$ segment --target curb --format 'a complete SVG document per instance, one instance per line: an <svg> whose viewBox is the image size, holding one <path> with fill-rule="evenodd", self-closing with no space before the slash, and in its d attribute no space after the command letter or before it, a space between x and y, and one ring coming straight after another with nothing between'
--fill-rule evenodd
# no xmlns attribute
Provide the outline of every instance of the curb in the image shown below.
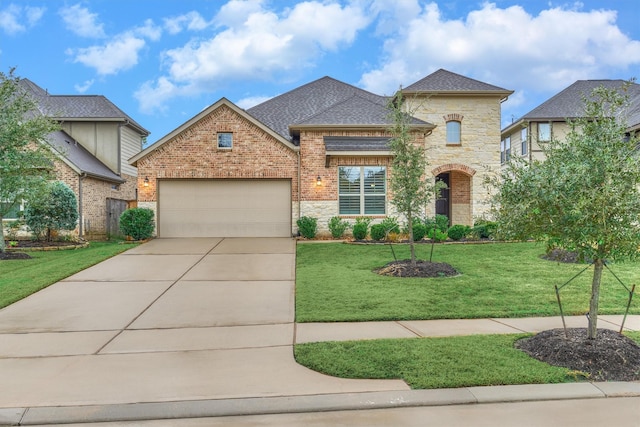
<svg viewBox="0 0 640 427"><path fill-rule="evenodd" d="M332 394L204 400L97 405L17 408L0 408L0 425L33 425L139 421L148 420L202 418L230 416L261 415L395 408L519 402L536 401L628 397L640 397L640 382L607 382L603 383L576 383L472 387L466 388Z"/></svg>

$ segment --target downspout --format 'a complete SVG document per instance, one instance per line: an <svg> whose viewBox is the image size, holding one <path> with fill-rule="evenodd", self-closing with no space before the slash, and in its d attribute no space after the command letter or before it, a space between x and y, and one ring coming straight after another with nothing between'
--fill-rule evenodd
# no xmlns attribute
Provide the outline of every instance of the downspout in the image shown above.
<svg viewBox="0 0 640 427"><path fill-rule="evenodd" d="M298 219L302 216L301 213L301 162L300 148L297 152L297 164L298 194Z"/></svg>
<svg viewBox="0 0 640 427"><path fill-rule="evenodd" d="M79 175L78 186L78 203L79 225L79 238L84 240L84 233L83 220L84 222L83 213L83 190L82 183L85 177L86 177L86 173L82 173Z"/></svg>

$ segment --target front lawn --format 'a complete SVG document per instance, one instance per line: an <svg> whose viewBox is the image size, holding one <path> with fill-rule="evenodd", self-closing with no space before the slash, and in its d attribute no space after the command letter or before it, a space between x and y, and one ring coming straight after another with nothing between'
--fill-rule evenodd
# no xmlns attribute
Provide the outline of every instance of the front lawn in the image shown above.
<svg viewBox="0 0 640 427"><path fill-rule="evenodd" d="M296 295L296 322L311 322L442 319L447 318L471 318L553 316L559 314L554 285L560 286L583 269L586 265L551 262L540 258L544 251L544 245L532 243L505 243L437 245L433 261L449 263L462 274L456 277L424 279L381 276L371 271L393 260L390 247L386 245L354 245L339 243L322 244L298 244L297 250ZM566 316L588 312L592 270L589 269L560 292ZM600 314L622 314L627 303L628 293L605 269L600 296ZM611 265L612 270L629 287L640 280L640 263L627 262ZM393 246L399 259L409 258L408 245ZM428 259L430 245L420 244L416 249L420 259ZM640 314L640 302L635 298L630 313Z"/></svg>
<svg viewBox="0 0 640 427"><path fill-rule="evenodd" d="M88 247L74 250L48 251L40 251L28 252L33 259L19 260L0 260L0 309L30 295L58 281L133 247L133 244L122 244L116 241L109 242L91 242Z"/></svg>

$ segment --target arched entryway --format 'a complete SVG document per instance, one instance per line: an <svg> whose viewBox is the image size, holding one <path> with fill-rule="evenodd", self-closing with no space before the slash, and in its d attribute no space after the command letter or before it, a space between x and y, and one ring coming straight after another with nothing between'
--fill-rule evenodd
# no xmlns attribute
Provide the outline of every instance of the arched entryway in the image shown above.
<svg viewBox="0 0 640 427"><path fill-rule="evenodd" d="M468 166L460 164L447 164L434 169L432 172L436 179L444 182L449 187L441 192L441 198L435 202L435 214L447 215L450 225L458 224L469 225L473 225L472 210L473 197L472 190L473 186L472 181L476 171Z"/></svg>

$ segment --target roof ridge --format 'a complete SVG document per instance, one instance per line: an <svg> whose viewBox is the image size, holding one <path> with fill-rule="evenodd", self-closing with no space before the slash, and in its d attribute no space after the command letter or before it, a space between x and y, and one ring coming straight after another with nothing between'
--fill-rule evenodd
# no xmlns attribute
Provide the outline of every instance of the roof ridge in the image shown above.
<svg viewBox="0 0 640 427"><path fill-rule="evenodd" d="M321 115L353 99L354 98L358 98L364 101L374 105L380 106L381 105L371 101L357 93L355 93L350 96L329 106L324 109L304 118L304 119L292 124L298 124L303 123Z"/></svg>

